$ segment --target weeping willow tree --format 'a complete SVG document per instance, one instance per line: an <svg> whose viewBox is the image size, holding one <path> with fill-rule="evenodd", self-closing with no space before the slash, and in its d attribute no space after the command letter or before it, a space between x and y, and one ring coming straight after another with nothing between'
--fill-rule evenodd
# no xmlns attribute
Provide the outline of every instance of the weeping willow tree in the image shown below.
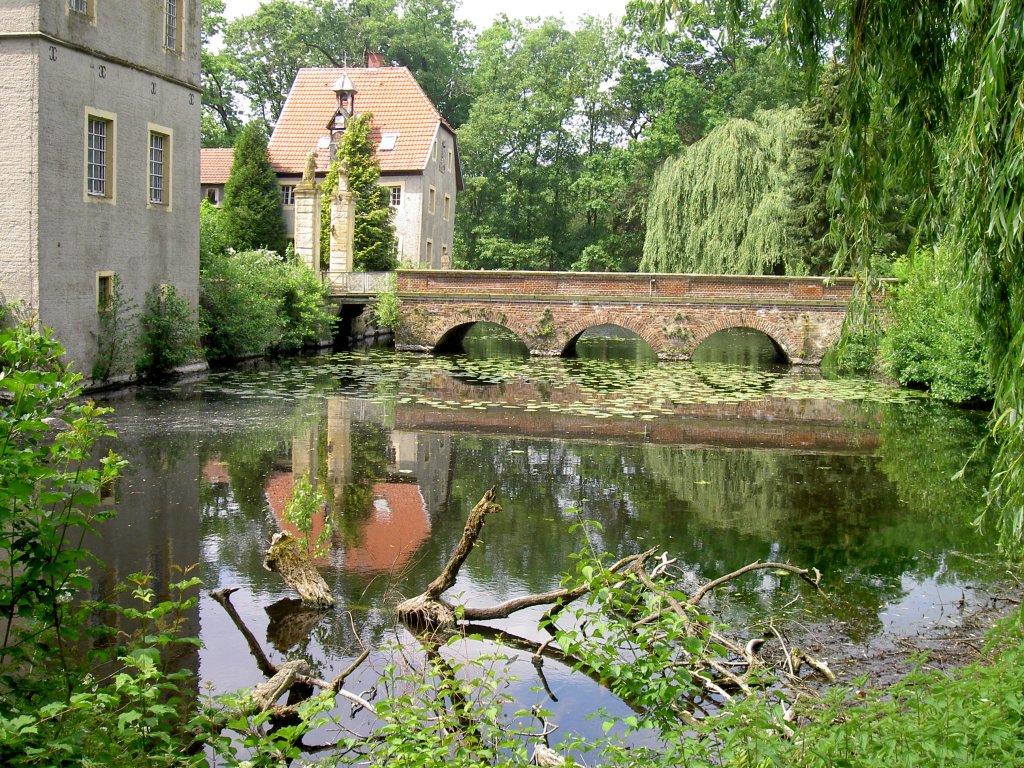
<svg viewBox="0 0 1024 768"><path fill-rule="evenodd" d="M686 272L720 274L801 274L807 271L794 246L792 228L793 210L790 193L792 148L804 121L799 109L758 112L753 120L731 119L663 165L655 177L648 203L647 228L641 270L657 272Z"/></svg>
<svg viewBox="0 0 1024 768"><path fill-rule="evenodd" d="M995 387L992 430L999 448L988 492L1005 545L1024 550L1024 181L1024 3L1016 0L782 0L780 17L795 61L813 74L824 55L839 52L846 66L840 89L841 141L831 189L841 215L837 232L850 268L867 273L888 190L895 184L913 192L926 217L919 238L942 242L960 255L963 279L973 295L975 312L982 328ZM690 3L686 0L658 0L661 11L685 24ZM716 0L725 6L732 27L750 0ZM884 129L890 153L879 152L882 120L887 111L894 117Z"/></svg>

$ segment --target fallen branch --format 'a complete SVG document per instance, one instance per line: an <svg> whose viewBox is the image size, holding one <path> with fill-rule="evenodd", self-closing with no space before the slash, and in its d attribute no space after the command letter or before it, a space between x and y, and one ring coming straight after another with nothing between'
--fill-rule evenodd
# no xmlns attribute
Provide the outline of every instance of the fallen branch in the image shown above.
<svg viewBox="0 0 1024 768"><path fill-rule="evenodd" d="M705 584L688 600L688 605L695 606L710 592L719 586L754 570L773 569L783 570L798 576L820 592L821 590L820 584L821 574L817 568L807 569L799 568L786 563L764 562L757 561Z"/></svg>

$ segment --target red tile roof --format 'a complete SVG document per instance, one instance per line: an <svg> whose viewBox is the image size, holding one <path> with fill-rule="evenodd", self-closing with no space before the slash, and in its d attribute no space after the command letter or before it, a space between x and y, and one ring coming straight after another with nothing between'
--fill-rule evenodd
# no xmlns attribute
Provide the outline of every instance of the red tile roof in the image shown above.
<svg viewBox="0 0 1024 768"><path fill-rule="evenodd" d="M273 167L279 174L302 174L309 152L317 150L320 138L329 136L327 126L337 109L336 94L330 89L343 74L347 74L355 88L354 115L373 113L371 139L378 147L383 133L398 133L394 149L376 152L382 173L401 173L420 172L427 166L434 137L439 129L454 133L406 67L349 68L301 68L297 74L269 144L269 152ZM317 151L318 170L325 173L328 163L328 151L322 148Z"/></svg>
<svg viewBox="0 0 1024 768"><path fill-rule="evenodd" d="M200 184L225 184L228 178L233 160L234 148L200 148Z"/></svg>

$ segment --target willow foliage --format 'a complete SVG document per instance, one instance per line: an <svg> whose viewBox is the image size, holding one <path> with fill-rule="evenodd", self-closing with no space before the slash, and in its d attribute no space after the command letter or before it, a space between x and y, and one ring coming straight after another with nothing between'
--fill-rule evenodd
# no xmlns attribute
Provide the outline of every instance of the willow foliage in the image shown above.
<svg viewBox="0 0 1024 768"><path fill-rule="evenodd" d="M758 112L753 121L738 119L728 121L663 165L656 175L648 202L647 231L640 270L662 272L687 272L717 274L803 274L807 271L795 248L792 235L791 162L794 139L803 126L803 116L799 109Z"/></svg>
<svg viewBox="0 0 1024 768"><path fill-rule="evenodd" d="M992 430L999 449L989 489L1004 545L1024 549L1024 182L1024 97L1024 4L1017 0L838 0L785 0L781 6L784 31L795 60L812 73L826 52L838 52L847 68L840 90L842 140L831 190L842 215L838 229L848 259L857 270L867 270L887 195L897 187L928 214L920 236L944 243L961 257L961 276L972 294L974 311L981 326L995 388ZM683 0L660 0L661 11L686 16L688 4ZM733 20L749 0L723 0ZM884 132L888 151L879 151Z"/></svg>

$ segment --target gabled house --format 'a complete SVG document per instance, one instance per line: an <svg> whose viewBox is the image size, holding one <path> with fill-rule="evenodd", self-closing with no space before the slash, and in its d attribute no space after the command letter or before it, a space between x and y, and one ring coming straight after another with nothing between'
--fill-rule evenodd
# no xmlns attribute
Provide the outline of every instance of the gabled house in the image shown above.
<svg viewBox="0 0 1024 768"><path fill-rule="evenodd" d="M408 267L449 268L452 251L456 197L463 184L456 134L436 109L407 68L374 66L339 68L302 68L297 74L269 143L270 160L282 185L286 224L291 238L294 231L293 187L300 182L310 153L315 153L317 179L322 180L328 170L332 149L345 118L337 120L339 113L349 116L373 114L371 138L377 147L376 156L381 168L380 184L389 188L401 264Z"/></svg>
<svg viewBox="0 0 1024 768"><path fill-rule="evenodd" d="M230 148L201 148L200 153L200 173L201 197L219 208L223 202L224 190L232 166L234 150Z"/></svg>
<svg viewBox="0 0 1024 768"><path fill-rule="evenodd" d="M102 319L111 306L112 292L118 284L125 298L141 306L147 291L169 285L194 305L198 297L198 224L199 188L196 164L200 139L200 0L15 0L0 3L0 177L5 182L0 207L0 301L23 304L64 343L68 362L88 376L96 360Z"/></svg>

